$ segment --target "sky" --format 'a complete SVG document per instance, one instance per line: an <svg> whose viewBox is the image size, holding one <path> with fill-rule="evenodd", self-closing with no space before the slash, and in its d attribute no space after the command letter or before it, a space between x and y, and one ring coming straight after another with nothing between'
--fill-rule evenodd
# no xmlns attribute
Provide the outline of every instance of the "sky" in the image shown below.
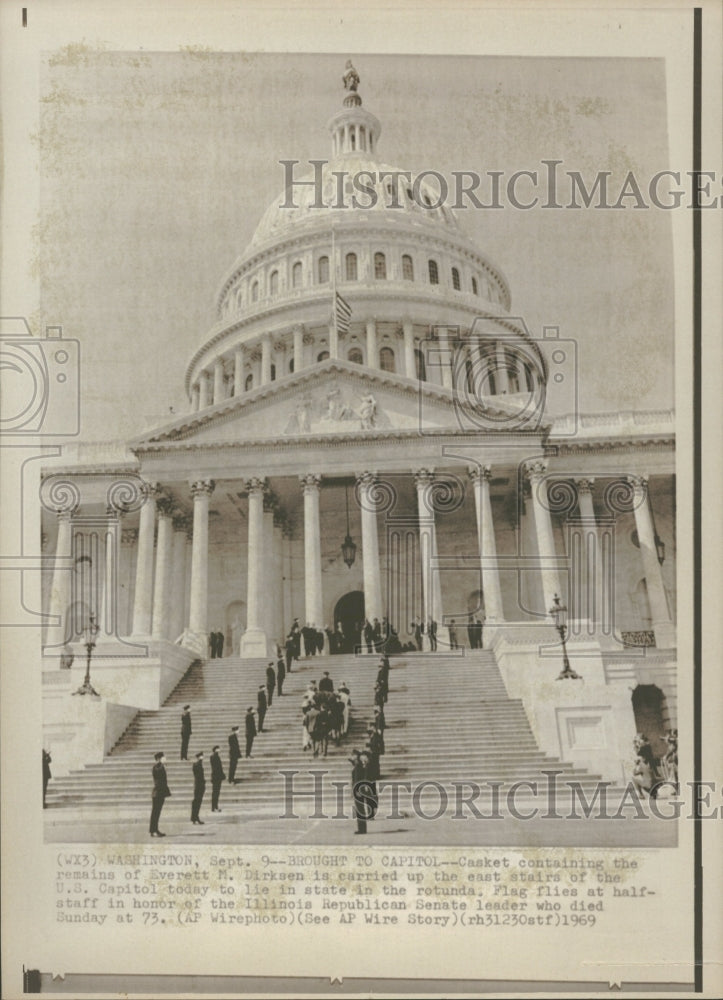
<svg viewBox="0 0 723 1000"><path fill-rule="evenodd" d="M362 79L359 91L366 107L382 121L379 159L414 172L437 170L449 178L453 171L542 170L541 160L562 160L560 169L578 171L591 180L597 171L611 170L611 190L617 191L628 169L643 180L668 167L664 65L659 59L360 56L349 53L335 55L242 54L184 50L178 54L86 50L81 46L48 54L43 67L40 129L37 139L42 205L35 234L35 260L41 287L40 324L62 324L65 336L82 341L82 440L131 438L187 408L183 384L186 363L214 321L214 299L220 280L246 247L266 207L280 196L284 177L280 159L297 159L303 162L331 154L326 122L341 107L344 92L340 80L350 54ZM543 326L559 326L561 337L576 341L582 412L670 408L673 404L673 257L670 213L654 210L516 210L504 198L502 211L469 208L458 214L463 229L507 277L512 292L512 314L523 316L534 337L541 337Z"/></svg>

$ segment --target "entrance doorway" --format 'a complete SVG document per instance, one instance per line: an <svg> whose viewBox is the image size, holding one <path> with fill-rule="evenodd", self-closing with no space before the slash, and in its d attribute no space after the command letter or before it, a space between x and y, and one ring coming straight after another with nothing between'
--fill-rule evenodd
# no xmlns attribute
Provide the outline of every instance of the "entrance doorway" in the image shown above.
<svg viewBox="0 0 723 1000"><path fill-rule="evenodd" d="M639 685L632 691L632 702L637 732L646 736L652 745L654 756L659 757L664 756L668 748L662 737L670 726L669 715L665 696L662 690L655 685Z"/></svg>
<svg viewBox="0 0 723 1000"><path fill-rule="evenodd" d="M360 640L360 634L365 615L364 595L362 591L351 591L341 597L335 606L333 626L335 630L339 622L345 639L345 652L352 652Z"/></svg>

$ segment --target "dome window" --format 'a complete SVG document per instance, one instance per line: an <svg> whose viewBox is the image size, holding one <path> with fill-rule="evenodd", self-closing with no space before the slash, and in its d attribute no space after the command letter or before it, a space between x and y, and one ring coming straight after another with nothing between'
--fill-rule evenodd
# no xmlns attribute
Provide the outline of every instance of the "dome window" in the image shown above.
<svg viewBox="0 0 723 1000"><path fill-rule="evenodd" d="M330 354L326 350L319 353L317 357L317 362L322 362L330 358Z"/></svg>
<svg viewBox="0 0 723 1000"><path fill-rule="evenodd" d="M359 145L361 150L366 150L366 134L364 126L359 126Z"/></svg>
<svg viewBox="0 0 723 1000"><path fill-rule="evenodd" d="M386 259L384 254L378 251L374 256L374 269L375 279L383 280L387 278L386 265Z"/></svg>
<svg viewBox="0 0 723 1000"><path fill-rule="evenodd" d="M477 280L475 276L472 276L471 280L471 284L473 295L479 295Z"/></svg>
<svg viewBox="0 0 723 1000"><path fill-rule="evenodd" d="M357 364L363 364L363 355L361 349L357 347L354 347L349 350L347 357L348 361Z"/></svg>
<svg viewBox="0 0 723 1000"><path fill-rule="evenodd" d="M279 274L276 270L271 273L269 281L269 291L271 296L277 295L279 290Z"/></svg>
<svg viewBox="0 0 723 1000"><path fill-rule="evenodd" d="M404 280L413 281L414 277L413 261L410 255L406 254L402 256L402 276Z"/></svg>
<svg viewBox="0 0 723 1000"><path fill-rule="evenodd" d="M249 373L247 376L244 383L245 387L245 391L250 391L253 387L253 374Z"/></svg>
<svg viewBox="0 0 723 1000"><path fill-rule="evenodd" d="M353 126L350 131L350 147L351 151L355 151L356 147L356 130Z"/></svg>
<svg viewBox="0 0 723 1000"><path fill-rule="evenodd" d="M428 262L428 268L429 280L430 284L437 285L439 284L439 277L438 266L436 261L430 259Z"/></svg>
<svg viewBox="0 0 723 1000"><path fill-rule="evenodd" d="M303 275L303 270L301 261L297 261L293 266L292 273L292 284L294 288L301 287Z"/></svg>
<svg viewBox="0 0 723 1000"><path fill-rule="evenodd" d="M294 371L294 357L292 356L289 362L289 373L293 373Z"/></svg>
<svg viewBox="0 0 723 1000"><path fill-rule="evenodd" d="M345 270L346 280L351 281L356 281L358 278L357 255L354 253L347 253L345 260Z"/></svg>
<svg viewBox="0 0 723 1000"><path fill-rule="evenodd" d="M388 347L382 347L379 353L380 369L387 372L396 372L394 351Z"/></svg>
<svg viewBox="0 0 723 1000"><path fill-rule="evenodd" d="M318 284L324 284L329 282L329 258L326 256L321 256L318 261Z"/></svg>
<svg viewBox="0 0 723 1000"><path fill-rule="evenodd" d="M276 380L276 365L272 363L270 366L270 381L273 381L272 382Z"/></svg>
<svg viewBox="0 0 723 1000"><path fill-rule="evenodd" d="M257 302L259 295L259 285L258 281L254 281L252 285L251 292L251 298L252 302Z"/></svg>
<svg viewBox="0 0 723 1000"><path fill-rule="evenodd" d="M454 266L451 271L453 289L457 291L461 291L461 286L460 275L459 270Z"/></svg>
<svg viewBox="0 0 723 1000"><path fill-rule="evenodd" d="M420 349L415 349L414 352L416 376L418 381L426 381L426 367L423 353Z"/></svg>

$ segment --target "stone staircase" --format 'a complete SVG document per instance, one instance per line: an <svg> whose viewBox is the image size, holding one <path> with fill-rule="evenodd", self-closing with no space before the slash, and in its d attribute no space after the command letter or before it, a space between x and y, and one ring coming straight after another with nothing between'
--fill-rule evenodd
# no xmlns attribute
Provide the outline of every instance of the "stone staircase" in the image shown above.
<svg viewBox="0 0 723 1000"><path fill-rule="evenodd" d="M569 780L580 783L589 800L598 777L539 751L521 701L509 698L492 652L467 650L460 654L409 654L392 657L385 733L386 753L381 759L382 779L429 784L417 799L421 810L433 816L440 803L439 790L430 783L436 782L448 789L450 810L454 810L455 794L452 782L475 782L484 789L476 804L482 810L490 808L489 783L500 783L500 809L505 815L505 791L516 782L537 782L541 793L547 785L546 771L560 771L558 786ZM49 783L46 816L143 820L149 815L153 756L158 749L166 752L168 780L172 795L164 807L163 819L189 820L193 785L191 766L196 751L204 750L207 787L201 815L209 819L211 790L209 756L214 744L219 743L226 772L228 768L228 735L233 724L239 725L242 751L246 707L256 707L256 691L265 678L266 661L223 658L192 667L159 711L141 711L105 761ZM256 737L252 758L240 760L237 772L238 785L223 784L220 803L224 822L242 821L244 817L278 819L286 810L282 770L300 772L293 778L295 793L312 791L315 780L309 770L327 771L323 779L323 812L330 817L337 811L337 792L332 782L350 781L349 751L365 744L367 723L373 714L373 691L379 656L317 656L296 662L266 716L265 731ZM349 734L337 748L331 741L326 758L302 752L301 697L310 679L318 681L327 669L336 685L345 680L350 688L353 709ZM188 762L180 761L180 714L185 703L191 703L193 728ZM312 817L316 804L308 797L294 799L293 812L304 820ZM524 787L514 800L522 811L532 793ZM400 793L400 810L410 816L411 798ZM544 810L546 799L539 793L534 804Z"/></svg>

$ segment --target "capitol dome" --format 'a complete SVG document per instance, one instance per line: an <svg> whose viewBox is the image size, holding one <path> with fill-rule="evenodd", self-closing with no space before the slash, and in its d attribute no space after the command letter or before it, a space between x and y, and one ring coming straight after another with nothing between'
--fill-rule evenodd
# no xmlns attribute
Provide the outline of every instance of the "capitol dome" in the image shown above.
<svg viewBox="0 0 723 1000"><path fill-rule="evenodd" d="M510 315L511 293L505 276L463 232L433 170L417 176L376 158L381 125L362 105L361 97L353 89L327 125L332 140L329 160L283 161L287 185L266 209L248 245L223 278L215 297L216 324L204 335L186 370L186 387L193 410L204 409L324 361L346 361L418 381L448 385L446 372L428 370L424 345L437 339L439 330L464 352L467 365L480 361L480 347L471 345L471 332L504 368L487 380L490 395L535 393L544 379L544 364L521 321ZM525 361L513 358L517 344L524 348Z"/></svg>

